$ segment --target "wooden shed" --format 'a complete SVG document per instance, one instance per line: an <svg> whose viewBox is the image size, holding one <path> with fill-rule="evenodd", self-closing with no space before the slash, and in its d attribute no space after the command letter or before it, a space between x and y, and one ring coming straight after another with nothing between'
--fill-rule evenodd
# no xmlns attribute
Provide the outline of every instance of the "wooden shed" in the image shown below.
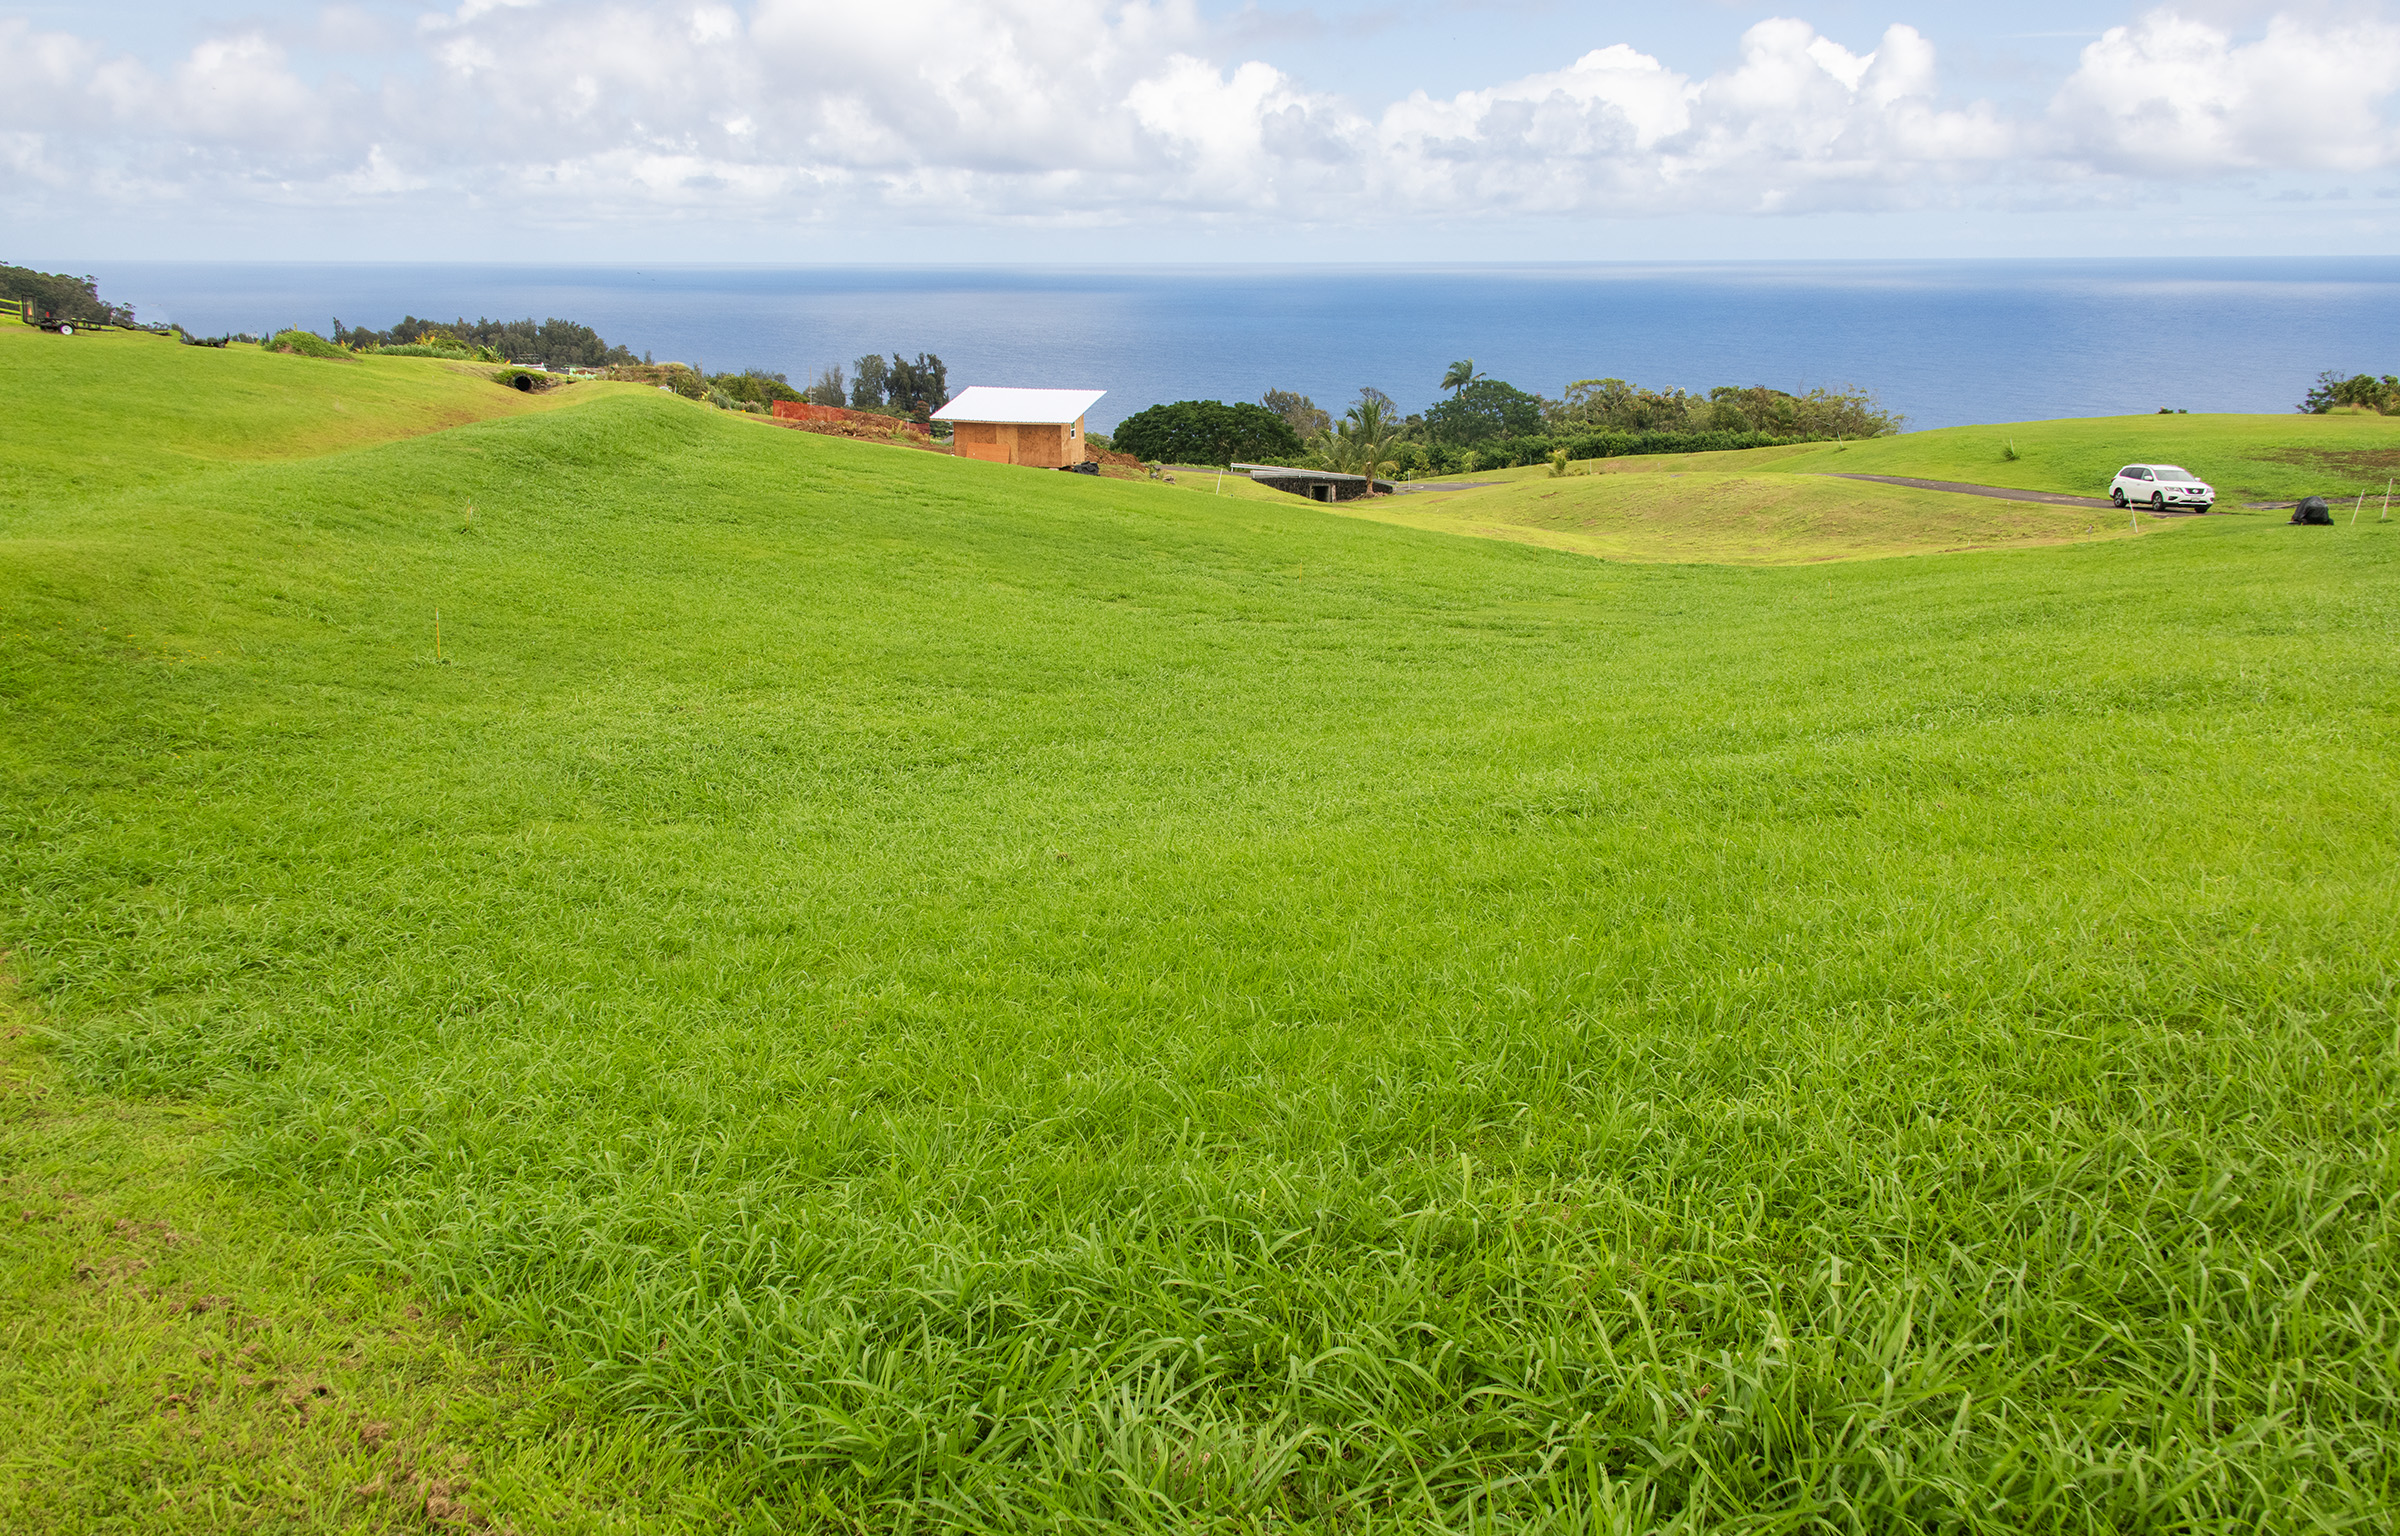
<svg viewBox="0 0 2400 1536"><path fill-rule="evenodd" d="M1083 416L1106 391L1014 388L972 386L931 415L953 425L955 454L992 462L1056 469L1078 464L1086 459Z"/></svg>

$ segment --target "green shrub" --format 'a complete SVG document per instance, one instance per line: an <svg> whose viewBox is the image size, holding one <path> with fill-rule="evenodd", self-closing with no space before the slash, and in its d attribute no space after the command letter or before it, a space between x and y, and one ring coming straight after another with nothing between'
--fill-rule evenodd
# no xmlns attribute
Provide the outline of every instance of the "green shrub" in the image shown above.
<svg viewBox="0 0 2400 1536"><path fill-rule="evenodd" d="M748 368L742 372L716 375L708 379L708 384L740 404L756 404L763 409L778 401L798 401L803 399L802 392L791 387L783 374Z"/></svg>
<svg viewBox="0 0 2400 1536"><path fill-rule="evenodd" d="M375 355L425 357L464 360L472 358L475 354L460 344L405 343L378 346L372 349Z"/></svg>
<svg viewBox="0 0 2400 1536"><path fill-rule="evenodd" d="M264 345L268 351L334 360L349 360L354 356L348 349L312 332L296 329L287 329L272 336Z"/></svg>

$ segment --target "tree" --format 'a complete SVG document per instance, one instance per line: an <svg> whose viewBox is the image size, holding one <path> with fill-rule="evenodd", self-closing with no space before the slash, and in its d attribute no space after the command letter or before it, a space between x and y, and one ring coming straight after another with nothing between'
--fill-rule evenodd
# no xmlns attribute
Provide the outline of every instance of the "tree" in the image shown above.
<svg viewBox="0 0 2400 1536"><path fill-rule="evenodd" d="M1303 455L1302 443L1285 419L1259 404L1193 400L1152 406L1121 421L1110 437L1117 450L1151 462L1220 465L1236 462L1289 463Z"/></svg>
<svg viewBox="0 0 2400 1536"><path fill-rule="evenodd" d="M843 369L838 364L823 369L815 381L803 393L806 401L823 406L840 407L847 403Z"/></svg>
<svg viewBox="0 0 2400 1536"><path fill-rule="evenodd" d="M1369 481L1368 495L1374 495L1374 481L1385 476L1394 465L1400 433L1399 420L1388 399L1376 391L1362 390L1360 400L1345 413L1345 435L1349 438L1351 471L1366 476Z"/></svg>
<svg viewBox="0 0 2400 1536"><path fill-rule="evenodd" d="M1444 374L1440 387L1444 392L1456 393L1477 382L1480 377L1471 358L1453 362Z"/></svg>
<svg viewBox="0 0 2400 1536"><path fill-rule="evenodd" d="M1469 446L1497 437L1532 435L1542 431L1543 401L1497 379L1479 378L1457 389L1451 399L1436 404L1424 414L1428 433L1435 441Z"/></svg>
<svg viewBox="0 0 2400 1536"><path fill-rule="evenodd" d="M1354 445L1348 433L1329 422L1328 426L1310 439L1306 446L1313 467L1340 473L1353 473Z"/></svg>
<svg viewBox="0 0 2400 1536"><path fill-rule="evenodd" d="M1298 437L1304 440L1328 429L1331 424L1330 415L1306 396L1290 391L1269 389L1261 400L1264 407L1283 419Z"/></svg>
<svg viewBox="0 0 2400 1536"><path fill-rule="evenodd" d="M884 389L891 405L906 412L921 422L928 420L932 412L947 403L946 367L937 355L921 352L913 362L906 361L898 353L891 356Z"/></svg>
<svg viewBox="0 0 2400 1536"><path fill-rule="evenodd" d="M889 371L884 356L870 353L855 360L849 401L854 408L870 409L884 405Z"/></svg>

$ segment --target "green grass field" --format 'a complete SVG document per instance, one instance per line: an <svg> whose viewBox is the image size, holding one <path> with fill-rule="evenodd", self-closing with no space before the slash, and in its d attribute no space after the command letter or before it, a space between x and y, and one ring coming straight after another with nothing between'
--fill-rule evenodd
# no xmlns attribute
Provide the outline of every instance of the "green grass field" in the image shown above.
<svg viewBox="0 0 2400 1536"><path fill-rule="evenodd" d="M2101 497L2118 469L2130 462L2175 462L2210 482L2226 507L2243 500L2293 500L2313 494L2349 501L2364 494L2373 509L2400 469L2400 419L2354 414L2294 415L2157 415L1947 428L1866 441L1708 454L1644 456L1577 462L1576 474L1877 474ZM1518 481L1548 476L1547 465L1443 477L1455 481Z"/></svg>
<svg viewBox="0 0 2400 1536"><path fill-rule="evenodd" d="M0 330L12 488L0 512L0 931L18 993L1 1083L1 1528L35 1530L1335 1531L2135 1532L2386 1530L2400 1483L2400 1274L2395 1274L2400 523L2297 530L2262 514L2054 547L1782 567L1621 563L1175 487L1004 469L759 426L650 391L577 385L535 405L418 359L346 363ZM349 438L363 379L395 402Z"/></svg>
<svg viewBox="0 0 2400 1536"><path fill-rule="evenodd" d="M2140 522L2122 514L1807 475L1661 470L1650 473L1600 472L1553 477L1546 473L1453 492L1419 492L1340 504L1344 513L1423 529L1520 542L1621 561L1765 565L1805 564L1889 556L2015 548L2136 537ZM2170 527L2153 521L2147 531L2164 535Z"/></svg>

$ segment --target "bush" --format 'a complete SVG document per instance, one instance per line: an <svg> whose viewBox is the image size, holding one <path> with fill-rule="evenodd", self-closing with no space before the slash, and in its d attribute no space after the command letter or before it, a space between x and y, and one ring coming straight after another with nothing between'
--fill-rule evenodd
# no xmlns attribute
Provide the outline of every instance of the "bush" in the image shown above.
<svg viewBox="0 0 2400 1536"><path fill-rule="evenodd" d="M272 336L264 345L268 351L335 360L350 360L353 355L348 349L311 332L295 329L288 329Z"/></svg>
<svg viewBox="0 0 2400 1536"><path fill-rule="evenodd" d="M1760 432L1641 432L1633 433L1596 433L1567 437L1533 436L1489 441L1432 470L1436 474L1543 464L1561 452L1571 461L1627 456L1728 451L1825 440L1811 437L1789 437ZM1437 446L1428 456L1438 460L1447 458Z"/></svg>
<svg viewBox="0 0 2400 1536"><path fill-rule="evenodd" d="M766 409L775 401L801 401L804 397L802 392L790 386L784 374L749 368L739 373L719 374L708 379L708 384L738 402L754 403Z"/></svg>
<svg viewBox="0 0 2400 1536"><path fill-rule="evenodd" d="M378 345L371 350L377 355L423 357L465 360L474 358L475 354L461 344L420 343Z"/></svg>

